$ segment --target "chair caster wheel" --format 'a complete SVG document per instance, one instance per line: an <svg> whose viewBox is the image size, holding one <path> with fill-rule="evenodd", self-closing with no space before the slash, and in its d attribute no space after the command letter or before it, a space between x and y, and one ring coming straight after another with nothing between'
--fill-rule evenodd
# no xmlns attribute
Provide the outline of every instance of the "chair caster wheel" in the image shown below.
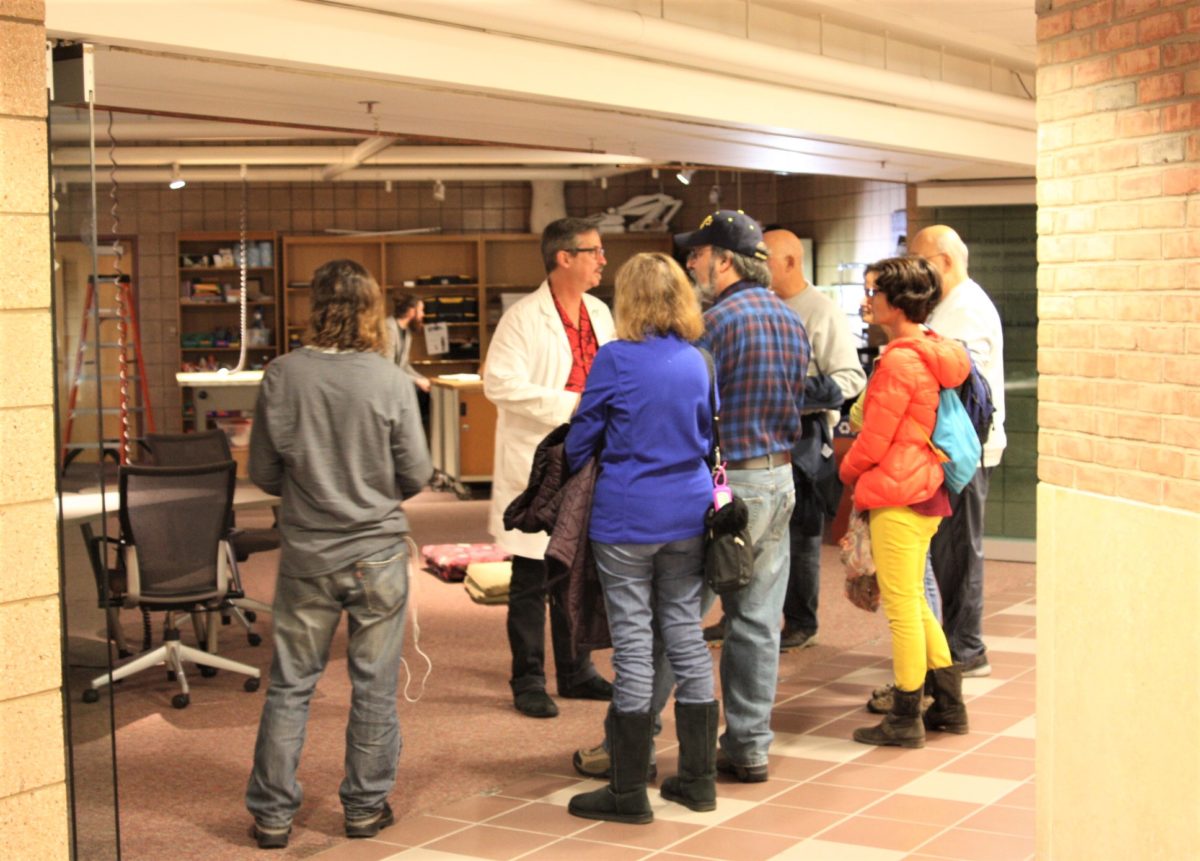
<svg viewBox="0 0 1200 861"><path fill-rule="evenodd" d="M190 702L190 697L186 694L177 694L172 699L172 706L177 709L182 709L187 707Z"/></svg>
<svg viewBox="0 0 1200 861"><path fill-rule="evenodd" d="M247 639L250 646L259 646L262 642L262 638L259 634L255 633L251 633L247 635Z"/></svg>
<svg viewBox="0 0 1200 861"><path fill-rule="evenodd" d="M257 621L257 613L251 609L243 611L245 617L248 622L253 623Z"/></svg>
<svg viewBox="0 0 1200 861"><path fill-rule="evenodd" d="M202 677L210 678L216 676L218 672L218 668L200 665L199 669Z"/></svg>
<svg viewBox="0 0 1200 861"><path fill-rule="evenodd" d="M260 686L260 679L251 677L245 680L243 684L244 690L247 692L254 692L258 690Z"/></svg>
<svg viewBox="0 0 1200 861"><path fill-rule="evenodd" d="M85 703L96 703L99 699L99 692L95 689L90 688L83 691L82 700Z"/></svg>

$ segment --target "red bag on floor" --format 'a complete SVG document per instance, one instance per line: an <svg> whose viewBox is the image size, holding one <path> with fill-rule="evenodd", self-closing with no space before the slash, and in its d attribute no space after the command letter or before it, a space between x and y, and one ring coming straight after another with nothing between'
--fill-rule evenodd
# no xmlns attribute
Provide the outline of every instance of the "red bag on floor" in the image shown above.
<svg viewBox="0 0 1200 861"><path fill-rule="evenodd" d="M466 576L467 568L470 564L480 562L501 562L511 559L511 555L495 544L485 543L457 543L450 544L425 545L421 549L426 569L446 582L462 582Z"/></svg>

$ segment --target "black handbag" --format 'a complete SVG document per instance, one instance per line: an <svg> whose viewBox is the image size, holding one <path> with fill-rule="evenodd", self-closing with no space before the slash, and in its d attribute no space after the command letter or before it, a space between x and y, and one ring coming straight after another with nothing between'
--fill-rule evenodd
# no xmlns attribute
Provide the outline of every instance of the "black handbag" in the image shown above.
<svg viewBox="0 0 1200 861"><path fill-rule="evenodd" d="M710 505L705 517L705 551L704 572L707 585L715 594L724 595L739 590L751 582L754 564L753 546L749 532L749 512L745 502L731 494L731 499L718 509ZM712 430L713 437L712 468L715 486L724 484L724 467L721 456L719 437L719 417L716 407L716 384L713 357L705 350L701 350L709 369L710 377L710 405L713 419Z"/></svg>

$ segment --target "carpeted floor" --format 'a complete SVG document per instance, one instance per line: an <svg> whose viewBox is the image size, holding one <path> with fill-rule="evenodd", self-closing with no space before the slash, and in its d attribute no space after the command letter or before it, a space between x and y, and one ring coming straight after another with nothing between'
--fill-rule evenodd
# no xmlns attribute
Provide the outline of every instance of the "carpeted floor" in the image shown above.
<svg viewBox="0 0 1200 861"><path fill-rule="evenodd" d="M597 742L606 704L560 699L561 716L552 720L531 720L513 710L507 683L509 669L504 606L486 607L471 603L460 584L445 584L425 572L414 573L406 656L415 676L408 693L419 700L399 702L404 743L392 805L399 819L442 807L453 800L501 789L536 771L562 772L575 748ZM116 745L122 857L139 861L198 858L243 859L261 857L247 834L250 821L242 803L263 694L243 692L241 678L224 672L209 680L192 674L191 707L178 711L169 702L178 689L160 671L150 670L121 684L115 699ZM289 848L273 857L304 858L344 841L337 789L342 775L343 733L349 698L342 629L335 641L330 663L311 706L308 737L300 770L306 801L296 820ZM866 615L841 598L841 575L834 548L825 548L820 644L782 657L780 678L794 677L844 651L879 644L888 633L883 615ZM418 544L486 540L486 501L459 501L449 494L424 493L406 505ZM233 626L222 630L221 653L268 671L270 659L269 618L256 625L267 642L254 649ZM270 601L277 559L275 553L254 557L242 570L250 597ZM988 595L1033 580L1032 565L988 563ZM79 804L80 821L104 820L103 793L94 810L85 797ZM419 645L434 666L422 692L420 682L426 666L411 644L419 628ZM137 613L125 614L129 636L141 638ZM607 652L595 655L600 670L611 678ZM249 526L270 514L242 515L239 524ZM83 745L107 745L101 733Z"/></svg>

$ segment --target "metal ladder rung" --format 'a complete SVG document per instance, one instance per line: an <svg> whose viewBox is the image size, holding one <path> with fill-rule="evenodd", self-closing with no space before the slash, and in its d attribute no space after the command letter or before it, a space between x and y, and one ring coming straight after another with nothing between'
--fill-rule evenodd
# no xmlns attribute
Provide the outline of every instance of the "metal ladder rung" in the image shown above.
<svg viewBox="0 0 1200 861"><path fill-rule="evenodd" d="M111 449L115 448L119 445L119 441L115 438L110 438L101 442L89 441L75 441L71 442L66 446L70 449L77 449L81 450L90 449ZM145 437L134 437L130 436L130 442L143 442Z"/></svg>
<svg viewBox="0 0 1200 861"><path fill-rule="evenodd" d="M123 378L119 375L115 374L111 375L102 375L98 376L93 374L82 374L76 378L76 383L83 382L90 382L99 380L104 381L118 381ZM135 374L127 374L124 378L128 381L136 381L140 378Z"/></svg>

